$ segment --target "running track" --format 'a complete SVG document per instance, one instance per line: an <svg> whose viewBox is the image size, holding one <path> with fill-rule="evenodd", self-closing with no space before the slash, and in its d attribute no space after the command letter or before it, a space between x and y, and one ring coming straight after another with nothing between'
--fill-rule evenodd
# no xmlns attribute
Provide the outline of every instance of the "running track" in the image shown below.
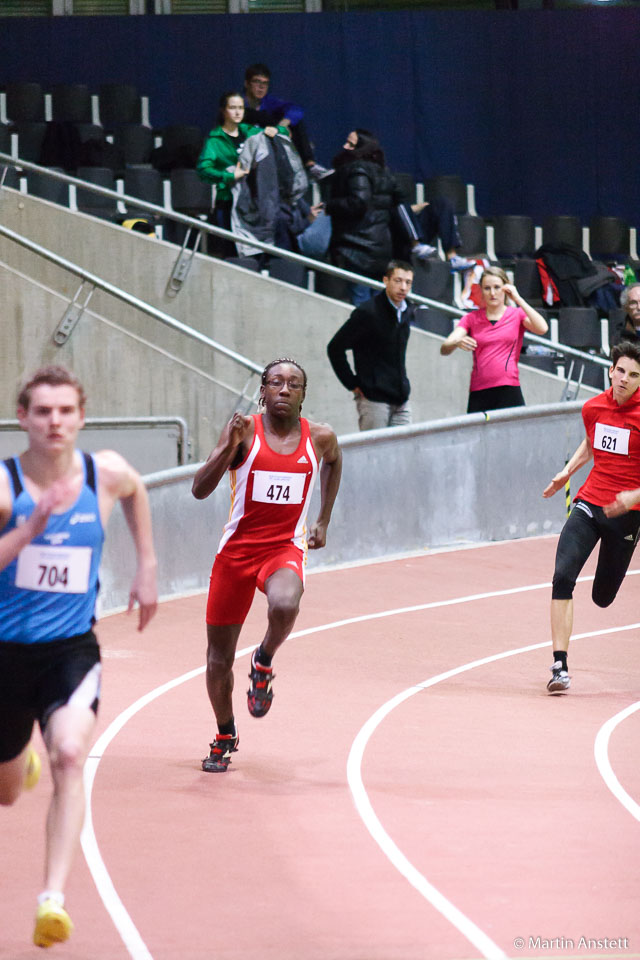
<svg viewBox="0 0 640 960"><path fill-rule="evenodd" d="M92 831L85 833L85 849L107 906L97 891L85 858L79 855L66 899L77 929L69 944L54 948L52 955L77 960L444 960L514 957L561 958L640 957L640 612L637 575L628 577L613 608L599 611L590 600L590 581L578 585L570 668L574 684L569 696L546 696L549 585L556 541L553 537L476 547L310 575L296 633L277 654L274 709L264 721L250 719L244 704L248 652L264 630L264 598L257 597L241 638L236 673L236 710L242 744L227 775L205 775L198 767L214 729L204 686L204 596L165 602L150 629L140 636L125 615L104 619L98 628L104 655L104 694L96 747L90 762ZM37 789L1 815L2 914L0 957L20 960L43 955L30 941L33 906L40 882L43 822L49 786L48 772Z"/></svg>

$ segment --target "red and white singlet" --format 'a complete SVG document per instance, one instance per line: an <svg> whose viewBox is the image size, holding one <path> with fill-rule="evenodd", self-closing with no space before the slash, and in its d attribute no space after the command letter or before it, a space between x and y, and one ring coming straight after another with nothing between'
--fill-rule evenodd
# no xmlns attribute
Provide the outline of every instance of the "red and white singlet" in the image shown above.
<svg viewBox="0 0 640 960"><path fill-rule="evenodd" d="M293 545L306 552L306 519L318 468L318 460L311 440L308 421L300 417L301 435L297 449L292 454L280 454L270 448L265 439L261 414L254 414L255 434L251 447L242 463L235 469L230 471L231 505L229 519L225 526L217 553L238 558L254 555L257 547L273 548L279 544Z"/></svg>

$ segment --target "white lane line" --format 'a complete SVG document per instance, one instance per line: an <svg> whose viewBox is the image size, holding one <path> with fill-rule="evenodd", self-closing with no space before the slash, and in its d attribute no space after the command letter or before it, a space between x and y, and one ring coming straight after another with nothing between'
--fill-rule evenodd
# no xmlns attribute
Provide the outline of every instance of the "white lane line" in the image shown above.
<svg viewBox="0 0 640 960"><path fill-rule="evenodd" d="M416 694L429 687L464 672L494 661L547 646L544 642L480 659L437 675L404 691L381 706L369 719L358 733L352 745L347 762L347 778L357 810L368 831L393 865L426 900L489 960L504 960L507 956L480 928L441 893L419 872L402 852L384 829L374 810L362 780L362 759L370 737L382 721L398 706Z"/></svg>
<svg viewBox="0 0 640 960"><path fill-rule="evenodd" d="M640 700L612 717L602 726L597 735L594 744L594 752L596 764L600 773L604 780L607 787L636 820L640 821L640 805L624 790L612 769L608 754L608 748L610 736L615 728L640 708Z"/></svg>
<svg viewBox="0 0 640 960"><path fill-rule="evenodd" d="M504 960L507 956L477 925L453 904L419 872L397 846L385 830L375 813L362 779L362 761L368 741L377 727L395 708L419 692L462 673L493 662L548 646L548 640L483 658L439 674L405 690L381 706L362 727L354 740L347 762L347 777L357 810L368 831L396 869L464 936L489 960ZM620 627L573 635L571 639L576 640L640 628L640 622ZM628 710L617 716L623 719ZM633 709L640 708L639 702Z"/></svg>
<svg viewBox="0 0 640 960"><path fill-rule="evenodd" d="M125 725L136 713L153 700L171 689L203 672L204 668L199 668L161 686L140 698L114 719L94 744L84 769L84 781L86 796L86 809L85 820L81 836L81 846L88 866L104 905L128 951L133 960L154 960L120 898L117 892L101 855L94 829L91 804L93 785L100 761L107 747Z"/></svg>
<svg viewBox="0 0 640 960"><path fill-rule="evenodd" d="M133 960L154 960L116 890L102 857L94 830L91 804L93 785L100 761L110 743L133 716L161 695L205 672L206 667L202 666L186 673L156 688L137 700L112 721L95 743L85 766L84 778L86 794L86 816L81 838L82 849L89 869L104 905ZM289 636L290 640L358 623L414 612L490 598L549 588L550 582L495 591L405 607L349 618L294 632ZM251 653L256 646L252 646L236 651L236 659ZM519 652L547 645L540 643L531 648L523 648ZM580 582L592 580L593 576L579 578ZM640 572L629 571L627 576ZM498 657L510 655L501 653ZM590 636L596 633L579 636Z"/></svg>

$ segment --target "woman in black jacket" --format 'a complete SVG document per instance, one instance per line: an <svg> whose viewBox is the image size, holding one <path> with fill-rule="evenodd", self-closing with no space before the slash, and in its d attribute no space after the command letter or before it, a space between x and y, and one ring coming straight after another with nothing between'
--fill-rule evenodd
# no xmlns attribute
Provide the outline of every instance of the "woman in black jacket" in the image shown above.
<svg viewBox="0 0 640 960"><path fill-rule="evenodd" d="M386 168L384 154L377 139L368 131L359 128L350 132L342 149L333 161L335 172L332 178L330 197L326 205L326 213L331 216L332 230L330 257L334 265L378 280L382 278L387 265L393 254L390 224L393 209L402 201L402 194L392 173ZM373 292L367 285L351 284L351 300L356 305L369 298Z"/></svg>

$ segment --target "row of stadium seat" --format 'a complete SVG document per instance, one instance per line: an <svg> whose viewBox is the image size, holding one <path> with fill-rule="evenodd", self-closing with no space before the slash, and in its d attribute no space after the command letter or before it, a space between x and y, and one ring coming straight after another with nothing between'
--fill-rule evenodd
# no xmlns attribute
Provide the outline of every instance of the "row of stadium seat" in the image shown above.
<svg viewBox="0 0 640 960"><path fill-rule="evenodd" d="M80 123L100 123L109 130L121 123L148 123L148 98L141 96L134 85L123 83L102 83L95 94L87 86L79 83L58 84L47 93L39 82L8 82L0 90L0 123L50 120Z"/></svg>

